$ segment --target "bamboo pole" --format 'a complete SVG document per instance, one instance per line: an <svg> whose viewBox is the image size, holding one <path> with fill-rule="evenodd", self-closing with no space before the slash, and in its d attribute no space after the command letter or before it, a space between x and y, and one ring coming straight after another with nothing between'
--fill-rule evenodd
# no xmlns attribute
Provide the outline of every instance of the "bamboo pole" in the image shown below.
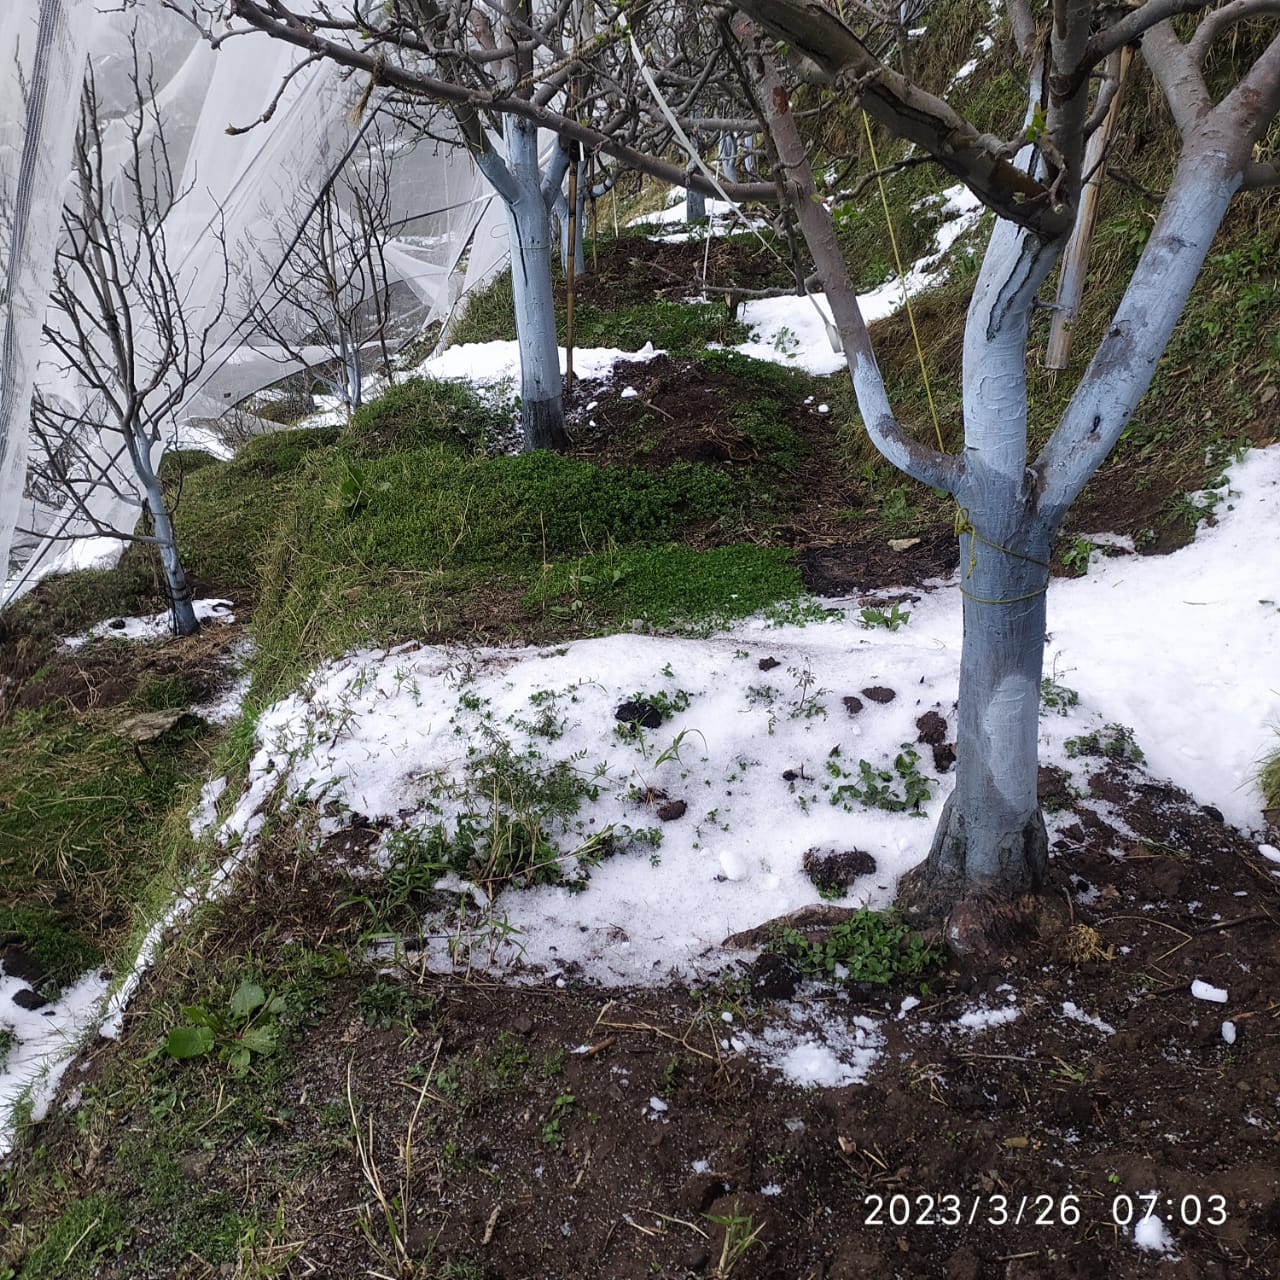
<svg viewBox="0 0 1280 1280"><path fill-rule="evenodd" d="M1126 47L1111 56L1108 62L1108 74L1118 77L1118 87L1105 119L1088 140L1083 167L1088 176L1082 191L1077 220L1064 254L1055 306L1044 361L1045 368L1061 371L1068 366L1072 329L1081 304L1087 274L1091 239L1096 223L1105 156L1118 116L1118 109L1132 57L1132 48Z"/></svg>
<svg viewBox="0 0 1280 1280"><path fill-rule="evenodd" d="M568 249L566 256L566 371L565 396L571 395L573 386L574 308L576 251L578 230L577 223L578 154L576 142L569 165L568 190Z"/></svg>

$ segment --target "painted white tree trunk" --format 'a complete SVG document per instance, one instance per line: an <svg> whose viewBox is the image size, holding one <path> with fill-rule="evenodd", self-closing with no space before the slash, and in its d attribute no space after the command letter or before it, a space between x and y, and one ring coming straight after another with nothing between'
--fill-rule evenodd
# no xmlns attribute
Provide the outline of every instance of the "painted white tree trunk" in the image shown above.
<svg viewBox="0 0 1280 1280"><path fill-rule="evenodd" d="M790 181L792 203L840 331L859 410L871 441L889 461L916 479L954 494L959 512L964 628L961 660L956 787L944 809L927 861L903 888L907 901L949 921L950 939L960 950L982 948L989 934L982 902L1013 899L1040 888L1047 864L1047 838L1037 796L1039 708L1050 550L1062 517L1089 477L1107 456L1147 388L1249 159L1247 136L1231 118L1207 117L1185 135L1184 152L1155 227L1110 326L1049 442L1031 466L1027 461L1028 391L1026 372L1029 324L1036 295L1060 253L1069 229L1049 242L1007 220L996 221L966 321L963 378L965 446L961 455L946 455L903 431L893 413L830 216L817 197L804 143L777 78L767 73L760 82L770 131Z"/></svg>
<svg viewBox="0 0 1280 1280"><path fill-rule="evenodd" d="M1026 465L1027 394L1025 364L1030 303L1058 253L1003 221L994 232L969 312L964 351L965 454L963 475L954 490L966 530L960 540L964 618L955 791L944 809L924 872L924 895L936 907L976 894L1009 897L1039 889L1047 862L1046 834L1037 796L1039 701L1045 627L1049 552L1068 506L1116 442L1153 374L1239 181L1224 151L1192 149L1183 160L1162 206L1162 211L1109 330L1049 443L1031 468Z"/></svg>
<svg viewBox="0 0 1280 1280"><path fill-rule="evenodd" d="M194 635L200 627L193 607L192 591L179 557L176 531L164 499L159 479L148 465L145 476L140 473L147 511L150 515L170 598L175 633L180 636Z"/></svg>
<svg viewBox="0 0 1280 1280"><path fill-rule="evenodd" d="M1034 480L1026 465L1027 406L1026 351L1029 323L1036 293L1058 256L1058 246L1044 246L1034 235L1003 221L994 230L969 309L965 334L963 381L965 435L964 466L953 492L961 513L960 547L964 621L960 682L956 788L938 827L926 873L932 892L995 888L1012 895L1039 888L1047 858L1047 840L1037 798L1037 734L1049 557L1054 530L1038 513Z"/></svg>
<svg viewBox="0 0 1280 1280"><path fill-rule="evenodd" d="M477 163L504 202L508 218L515 319L521 366L521 418L526 450L566 448L569 442L564 423L561 379L552 286L550 221L541 183L536 125L513 116L506 123L506 164L490 151L477 156Z"/></svg>

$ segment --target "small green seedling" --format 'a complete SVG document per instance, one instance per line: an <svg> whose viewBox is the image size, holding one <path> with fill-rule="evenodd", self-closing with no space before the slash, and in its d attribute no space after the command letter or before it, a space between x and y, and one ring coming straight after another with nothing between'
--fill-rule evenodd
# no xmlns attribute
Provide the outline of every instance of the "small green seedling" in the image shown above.
<svg viewBox="0 0 1280 1280"><path fill-rule="evenodd" d="M283 996L268 997L261 986L246 980L239 985L232 997L226 1013L211 1010L199 1005L184 1006L182 1011L185 1021L170 1032L164 1044L165 1051L173 1058L183 1060L206 1056L216 1048L220 1058L228 1063L235 1075L244 1075L248 1070L254 1055L266 1056L277 1048L280 1027L277 1019L287 1006Z"/></svg>
<svg viewBox="0 0 1280 1280"><path fill-rule="evenodd" d="M861 609L860 614L863 625L868 629L879 627L895 632L901 627L907 624L911 615L910 611L901 610L899 602L894 601L889 612L877 607L867 606Z"/></svg>

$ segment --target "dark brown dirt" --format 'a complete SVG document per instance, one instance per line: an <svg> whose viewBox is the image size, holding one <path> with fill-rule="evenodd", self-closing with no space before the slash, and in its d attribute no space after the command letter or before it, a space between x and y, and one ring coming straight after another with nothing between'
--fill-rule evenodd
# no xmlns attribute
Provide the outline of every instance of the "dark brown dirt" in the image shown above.
<svg viewBox="0 0 1280 1280"><path fill-rule="evenodd" d="M91 642L76 651L49 650L37 676L26 683L13 700L14 708L37 708L58 703L80 712L108 710L130 701L147 682L181 681L192 704L209 701L234 678L228 668L228 656L243 633L241 626L212 621L193 637L172 638L160 645L113 641L109 638Z"/></svg>
<svg viewBox="0 0 1280 1280"><path fill-rule="evenodd" d="M714 1276L726 1243L760 1232L731 1269L737 1280L834 1280L866 1276L1031 1278L1276 1276L1280 1258L1280 885L1252 845L1181 794L1128 766L1101 762L1092 791L1060 824L1045 905L1033 938L987 973L952 968L932 977L926 994L910 986L801 989L798 1000L840 1023L860 1014L875 1019L885 1043L863 1084L802 1090L730 1046L733 1034L787 1021L796 979L744 959L736 977L694 989L606 991L548 980L513 989L484 980L400 971L395 979L416 1010L385 1029L360 1019L357 1002L374 975L336 975L288 1046L296 1061L270 1107L271 1125L251 1140L223 1137L190 1153L201 1195L219 1189L246 1208L267 1187L298 1250L280 1276L439 1275L445 1259L492 1280ZM280 851L257 864L195 967L252 949L266 967L285 937L317 946L354 940L349 868ZM1117 1221L1154 1191L1179 1260L1139 1251ZM384 1192L404 1208L399 1247L387 1230L353 1136L350 1108ZM141 1010L128 1017L123 1045L95 1057L91 1081L116 1053L142 1060ZM359 825L327 847L359 864L374 834ZM107 1280L141 1275L137 1243L97 1271ZM112 1114L113 1131L149 1124L146 1093ZM76 1150L116 1139L62 1123L62 1139ZM960 1019L976 1010L1016 1009L1014 1020L973 1028ZM1224 1005L1191 997L1196 977L1229 990ZM194 1067L162 1062L153 1091ZM805 927L814 934L847 912L830 906ZM324 1151L323 1174L300 1175ZM414 1158L407 1167L402 1146L412 1131ZM1116 814L1139 838L1117 836Z"/></svg>
<svg viewBox="0 0 1280 1280"><path fill-rule="evenodd" d="M670 243L635 234L610 242L608 253L600 256L597 267L575 281L575 300L613 309L658 298L679 303L704 287L704 270L710 296L717 296L714 290L794 288L794 276L753 235L715 236L708 247L705 242ZM564 284L558 284L558 300L563 302Z"/></svg>

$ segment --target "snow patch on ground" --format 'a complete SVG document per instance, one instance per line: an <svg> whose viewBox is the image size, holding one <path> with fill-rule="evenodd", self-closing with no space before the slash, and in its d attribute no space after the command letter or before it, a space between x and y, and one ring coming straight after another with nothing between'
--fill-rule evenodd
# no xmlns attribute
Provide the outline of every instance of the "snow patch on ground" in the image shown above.
<svg viewBox="0 0 1280 1280"><path fill-rule="evenodd" d="M147 641L173 635L172 614L167 611L143 617L119 617L102 622L77 635L63 639L62 644L65 649L75 650L92 640L108 637L133 641ZM231 601L222 599L200 599L192 602L197 619L203 624L212 621L230 623L236 621Z"/></svg>
<svg viewBox="0 0 1280 1280"><path fill-rule="evenodd" d="M727 1047L758 1061L781 1074L791 1083L804 1087L841 1087L862 1082L879 1055L885 1041L876 1021L864 1016L843 1017L830 1006L813 1005L797 1002L788 1007L788 1020L765 1025L759 1032L741 1032L732 1037Z"/></svg>
<svg viewBox="0 0 1280 1280"><path fill-rule="evenodd" d="M1280 613L1274 588L1280 574L1280 446L1252 450L1228 471L1228 486L1214 526L1202 528L1193 543L1169 556L1097 558L1085 578L1055 579L1050 589L1045 671L1078 692L1084 704L1104 710L1106 720L1134 727L1149 771L1186 789L1199 803L1216 805L1229 823L1246 831L1259 831L1263 801L1256 764L1274 749L1280 714L1280 688L1271 665L1259 655L1280 653Z"/></svg>
<svg viewBox="0 0 1280 1280"><path fill-rule="evenodd" d="M1144 1251L1159 1253L1171 1257L1176 1257L1175 1244L1173 1239L1160 1217L1153 1214L1139 1219L1134 1228L1133 1241L1136 1247ZM1155 1195L1153 1190L1149 1195Z"/></svg>
<svg viewBox="0 0 1280 1280"><path fill-rule="evenodd" d="M0 1158L11 1151L15 1136L14 1104L25 1098L33 1121L44 1120L64 1072L96 1016L109 983L98 971L91 971L63 990L57 999L31 1011L15 1003L13 998L24 991L34 996L27 982L6 973L0 964L0 1031L7 1031L14 1037L7 1053L0 1057Z"/></svg>
<svg viewBox="0 0 1280 1280"><path fill-rule="evenodd" d="M987 1030L1011 1022L1019 1016L1019 1009L1014 1006L995 1008L981 1006L961 1014L957 1021L957 1025L966 1030L973 1031Z"/></svg>
<svg viewBox="0 0 1280 1280"><path fill-rule="evenodd" d="M732 348L741 354L826 376L846 368L844 352L834 347L827 329L831 311L823 292L803 297L788 296L743 302L738 317L753 330L751 339ZM947 276L947 253L959 237L976 226L983 206L962 183L941 193L943 213L951 215L937 232L931 253L914 264L901 281L897 276L871 292L858 297L864 321L869 324L894 314L904 303L905 298L941 284Z"/></svg>
<svg viewBox="0 0 1280 1280"><path fill-rule="evenodd" d="M1062 1012L1065 1017L1095 1028L1107 1035L1114 1035L1114 1028L1109 1024L1097 1016L1087 1014L1071 1001L1064 1001L1062 1005Z"/></svg>

